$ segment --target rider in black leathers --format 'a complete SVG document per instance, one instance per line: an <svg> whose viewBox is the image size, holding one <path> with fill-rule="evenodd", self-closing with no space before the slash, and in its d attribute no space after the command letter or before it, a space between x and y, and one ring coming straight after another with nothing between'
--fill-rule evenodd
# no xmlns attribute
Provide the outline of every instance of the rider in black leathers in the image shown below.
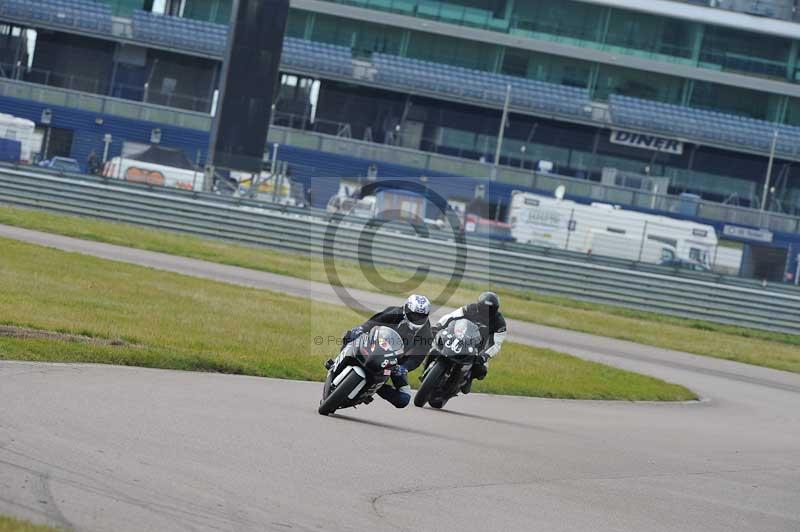
<svg viewBox="0 0 800 532"><path fill-rule="evenodd" d="M503 316L499 311L499 298L494 292L485 292L480 295L477 303L466 305L440 319L432 330L434 336L448 325L451 321L463 318L470 320L478 326L481 336L480 354L476 356L472 367L470 380L461 388L462 393L466 394L470 392L473 379L483 380L488 372L488 361L500 352L507 330L506 322Z"/></svg>
<svg viewBox="0 0 800 532"><path fill-rule="evenodd" d="M395 306L389 307L373 316L363 324L346 332L342 340L342 345L346 346L365 332L367 332L377 325L385 325L396 331L404 341L404 352L397 365L393 370L391 377L392 387L387 384L378 389L377 394L398 408L404 408L409 404L411 397L408 379L408 372L414 370L422 363L432 344L433 337L429 320L430 302L426 297L418 295L411 295L402 307Z"/></svg>

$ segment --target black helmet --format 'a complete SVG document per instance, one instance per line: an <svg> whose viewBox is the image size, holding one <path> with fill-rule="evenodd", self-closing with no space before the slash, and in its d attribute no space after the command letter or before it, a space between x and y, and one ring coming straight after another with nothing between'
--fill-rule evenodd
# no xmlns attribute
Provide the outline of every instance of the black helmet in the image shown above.
<svg viewBox="0 0 800 532"><path fill-rule="evenodd" d="M481 294L478 299L478 308L482 311L488 311L489 314L495 314L499 309L500 304L499 299L496 293L487 291Z"/></svg>

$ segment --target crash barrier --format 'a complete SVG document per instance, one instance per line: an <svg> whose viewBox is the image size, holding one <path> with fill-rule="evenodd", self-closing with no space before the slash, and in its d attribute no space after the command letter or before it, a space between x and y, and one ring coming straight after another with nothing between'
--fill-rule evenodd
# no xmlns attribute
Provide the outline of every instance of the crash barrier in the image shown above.
<svg viewBox="0 0 800 532"><path fill-rule="evenodd" d="M362 219L345 218L331 231L330 214L323 211L282 206L249 199L144 186L112 180L55 175L37 170L3 167L0 171L0 202L118 221L295 252L322 254L335 231L336 256L397 268L426 268L432 274L452 277L459 244L446 231L431 231L427 237L416 236L407 228L393 227L396 231L371 227ZM800 291L780 285L760 286L721 276L677 276L658 271L656 266L632 268L633 264L622 261L600 263L595 256L591 261L562 253L546 255L529 246L507 243L490 243L480 239L466 239L467 262L459 273L465 282L483 284L489 281L511 288L561 296L681 317L800 335ZM367 235L372 245L367 255L357 246Z"/></svg>

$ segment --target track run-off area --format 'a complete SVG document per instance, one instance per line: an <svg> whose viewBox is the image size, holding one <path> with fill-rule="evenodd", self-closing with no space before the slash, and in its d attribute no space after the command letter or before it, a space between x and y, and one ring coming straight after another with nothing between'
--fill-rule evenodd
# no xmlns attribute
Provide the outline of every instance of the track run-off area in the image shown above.
<svg viewBox="0 0 800 532"><path fill-rule="evenodd" d="M670 404L556 400L474 394L453 399L444 411L413 408L397 410L382 401L326 418L315 413L322 384L260 378L95 365L48 364L0 361L0 512L79 531L210 530L360 530L725 531L798 531L800 521L800 375L509 320L511 341L549 348L682 384L702 396L702 401ZM207 262L1 226L0 236L183 274L337 303L336 293L327 285ZM350 290L370 307L396 303L396 298Z"/></svg>

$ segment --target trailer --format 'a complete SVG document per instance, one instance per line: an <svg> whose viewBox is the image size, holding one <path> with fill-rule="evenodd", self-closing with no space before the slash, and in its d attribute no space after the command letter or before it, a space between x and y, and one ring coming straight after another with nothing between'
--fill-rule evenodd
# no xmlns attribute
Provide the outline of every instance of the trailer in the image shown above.
<svg viewBox="0 0 800 532"><path fill-rule="evenodd" d="M658 264L673 264L679 262L697 265L699 269L710 269L715 261L718 240L714 228L708 225L656 215L621 209L617 206L603 203L582 204L567 200L518 191L513 191L509 213L509 222L512 237L518 242L576 252Z"/></svg>

